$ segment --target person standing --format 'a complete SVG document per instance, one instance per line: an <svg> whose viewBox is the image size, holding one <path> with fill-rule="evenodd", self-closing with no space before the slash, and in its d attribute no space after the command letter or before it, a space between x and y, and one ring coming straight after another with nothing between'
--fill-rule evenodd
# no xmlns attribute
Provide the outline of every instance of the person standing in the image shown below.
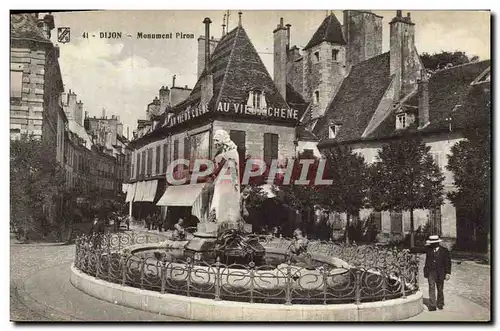
<svg viewBox="0 0 500 331"><path fill-rule="evenodd" d="M409 250L413 253L426 253L426 259L424 269L424 277L428 279L429 289L429 298L430 302L429 307L429 311L435 311L437 307L440 310L444 309L444 281L450 279L451 271L451 260L449 250L438 243L442 242L438 235L431 235L426 242L426 247L414 247ZM437 300L436 297L436 288L437 290Z"/></svg>

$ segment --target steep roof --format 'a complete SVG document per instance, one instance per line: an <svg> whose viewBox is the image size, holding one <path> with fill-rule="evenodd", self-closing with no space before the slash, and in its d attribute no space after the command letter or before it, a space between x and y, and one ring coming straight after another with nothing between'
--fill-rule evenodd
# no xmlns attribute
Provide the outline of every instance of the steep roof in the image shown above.
<svg viewBox="0 0 500 331"><path fill-rule="evenodd" d="M300 125L296 127L296 139L299 141L319 141L319 139L315 134L308 130L307 129L304 125Z"/></svg>
<svg viewBox="0 0 500 331"><path fill-rule="evenodd" d="M461 65L438 71L429 78L429 124L421 132L431 131L448 130L450 122L446 119L451 117L453 128L465 128L468 124L474 115L474 109L469 104L478 102L478 98L483 98L482 88L478 88L471 84L477 77L490 67L490 60ZM374 132L366 138L379 138L386 137L397 134L395 127L395 116L388 116ZM414 94L407 102L403 103L403 107L408 106L412 108L418 107L418 95Z"/></svg>
<svg viewBox="0 0 500 331"><path fill-rule="evenodd" d="M272 105L277 108L286 108L287 106L285 101L277 89L272 79L245 30L242 26L238 26L221 38L213 53L210 58L209 67L213 76L213 97L208 106L213 107L219 102L242 103L246 103L248 98L248 92L251 90L259 90L265 93L267 103ZM180 112L190 105L195 105L199 103L201 99L201 83L204 77L208 74L206 68L195 85L189 97L184 101L173 107L173 112L176 113Z"/></svg>
<svg viewBox="0 0 500 331"><path fill-rule="evenodd" d="M45 38L45 37L42 31L38 26L36 17L32 14L26 13L21 14L14 14L10 15L10 39L24 39L36 41L46 43L51 43L49 39Z"/></svg>
<svg viewBox="0 0 500 331"><path fill-rule="evenodd" d="M391 81L389 62L390 58L389 52L387 52L362 62L354 66L349 74L343 81L341 86L333 100L328 106L324 116L320 118L314 128L313 133L320 138L328 138L328 127L330 123L337 123L342 125L336 137L336 141L346 141L360 138L368 124L387 89Z"/></svg>
<svg viewBox="0 0 500 331"><path fill-rule="evenodd" d="M304 50L315 46L325 41L342 45L346 45L346 43L342 31L342 27L336 16L332 13L326 17L313 35L311 39L308 43L304 48Z"/></svg>

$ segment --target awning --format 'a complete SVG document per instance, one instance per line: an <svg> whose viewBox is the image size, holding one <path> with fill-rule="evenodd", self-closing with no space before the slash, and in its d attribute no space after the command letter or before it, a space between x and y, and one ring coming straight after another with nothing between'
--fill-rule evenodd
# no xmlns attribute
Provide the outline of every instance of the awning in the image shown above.
<svg viewBox="0 0 500 331"><path fill-rule="evenodd" d="M144 194L145 182L137 182L137 185L135 194L133 202L141 202Z"/></svg>
<svg viewBox="0 0 500 331"><path fill-rule="evenodd" d="M197 199L201 196L201 192L205 185L205 183L201 183L199 184L195 184L168 186L165 191L165 192L156 205L161 206L186 206L190 207L194 205Z"/></svg>
<svg viewBox="0 0 500 331"><path fill-rule="evenodd" d="M135 201L134 200L135 193L136 191L137 183L132 183L134 184L130 184L127 191L126 200L124 201L129 202Z"/></svg>
<svg viewBox="0 0 500 331"><path fill-rule="evenodd" d="M146 182L147 184L146 189L144 193L142 201L149 202L153 202L156 195L156 192L158 184L158 180L153 180Z"/></svg>

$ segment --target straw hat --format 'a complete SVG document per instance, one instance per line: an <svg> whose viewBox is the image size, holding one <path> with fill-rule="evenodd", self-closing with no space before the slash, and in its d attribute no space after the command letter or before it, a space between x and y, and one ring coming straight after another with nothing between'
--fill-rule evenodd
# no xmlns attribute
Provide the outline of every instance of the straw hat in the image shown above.
<svg viewBox="0 0 500 331"><path fill-rule="evenodd" d="M431 235L426 242L426 245L429 244L442 242L442 241L439 237L438 235Z"/></svg>

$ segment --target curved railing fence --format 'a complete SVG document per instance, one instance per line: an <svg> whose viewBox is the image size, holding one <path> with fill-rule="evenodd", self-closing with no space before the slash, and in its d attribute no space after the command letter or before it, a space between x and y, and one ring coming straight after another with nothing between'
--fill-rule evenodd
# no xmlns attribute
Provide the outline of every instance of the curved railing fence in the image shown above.
<svg viewBox="0 0 500 331"><path fill-rule="evenodd" d="M225 265L218 261L212 264L190 260L165 259L141 254L132 254L129 245L158 244L164 239L151 234L115 233L97 237L81 236L76 242L75 267L84 273L109 282L166 293L220 300L282 304L317 304L356 303L404 298L418 290L418 259L406 250L379 248L372 246L354 246L340 245L329 242L311 242L309 249L314 258L325 262L315 269L299 268L291 263L257 266L253 263L246 265ZM263 237L260 242L267 248L288 248L291 242L287 240ZM349 265L337 266L327 261L329 256L345 261Z"/></svg>

